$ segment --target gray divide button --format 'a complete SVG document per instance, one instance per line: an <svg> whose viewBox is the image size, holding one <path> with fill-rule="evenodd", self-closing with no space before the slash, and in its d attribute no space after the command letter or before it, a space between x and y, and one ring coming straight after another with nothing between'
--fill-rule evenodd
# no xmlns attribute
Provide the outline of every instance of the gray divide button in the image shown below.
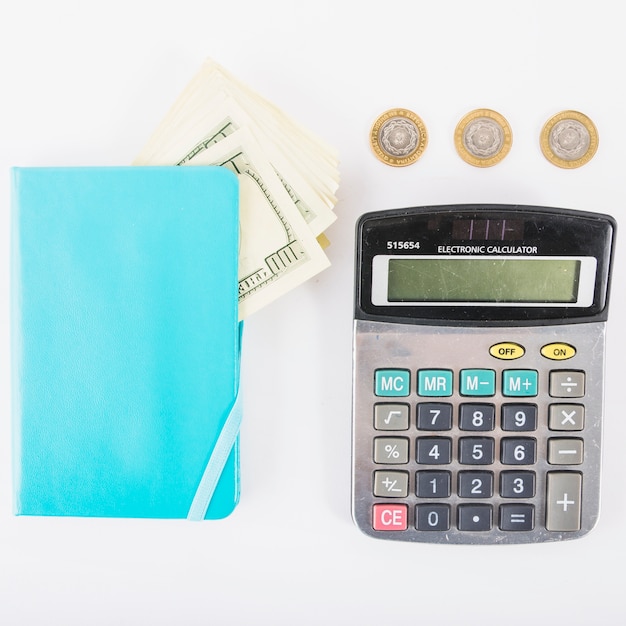
<svg viewBox="0 0 626 626"><path fill-rule="evenodd" d="M546 528L550 531L575 531L580 530L582 483L582 475L576 472L547 472Z"/></svg>
<svg viewBox="0 0 626 626"><path fill-rule="evenodd" d="M583 397L585 394L585 373L578 371L552 371L550 374L550 383L549 392L552 397L566 398L567 397Z"/></svg>

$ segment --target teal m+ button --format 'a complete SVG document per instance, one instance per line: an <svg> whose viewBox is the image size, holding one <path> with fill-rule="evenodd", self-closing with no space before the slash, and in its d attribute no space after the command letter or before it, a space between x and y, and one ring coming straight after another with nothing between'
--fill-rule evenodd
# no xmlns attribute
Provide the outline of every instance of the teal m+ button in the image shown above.
<svg viewBox="0 0 626 626"><path fill-rule="evenodd" d="M512 397L523 397L536 396L538 392L538 373L534 370L503 370L502 387L502 395Z"/></svg>
<svg viewBox="0 0 626 626"><path fill-rule="evenodd" d="M418 370L418 395L429 397L444 397L452 395L453 379L452 371L448 370L427 369L429 370Z"/></svg>
<svg viewBox="0 0 626 626"><path fill-rule="evenodd" d="M375 395L385 397L401 397L408 396L410 392L410 374L408 370L393 369L375 370Z"/></svg>

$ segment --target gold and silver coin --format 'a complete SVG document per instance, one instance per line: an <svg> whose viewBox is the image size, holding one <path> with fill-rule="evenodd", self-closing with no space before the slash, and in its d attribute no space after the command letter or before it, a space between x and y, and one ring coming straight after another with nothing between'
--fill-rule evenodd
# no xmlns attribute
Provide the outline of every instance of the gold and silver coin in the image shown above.
<svg viewBox="0 0 626 626"><path fill-rule="evenodd" d="M490 167L500 162L509 152L512 142L512 131L507 121L501 114L489 109L475 109L462 118L455 129L455 146L460 157L468 163L477 167Z"/></svg>
<svg viewBox="0 0 626 626"><path fill-rule="evenodd" d="M426 128L421 118L411 111L403 108L395 108L387 111L378 117L371 128L370 137L370 143L374 153L379 160L391 166L400 167L412 164L421 157L428 143L428 136Z"/></svg>
<svg viewBox="0 0 626 626"><path fill-rule="evenodd" d="M598 146L598 135L595 125L586 115L576 111L562 111L548 120L542 130L540 138L540 146L545 157L553 164L563 168L577 168L587 163L594 155Z"/></svg>

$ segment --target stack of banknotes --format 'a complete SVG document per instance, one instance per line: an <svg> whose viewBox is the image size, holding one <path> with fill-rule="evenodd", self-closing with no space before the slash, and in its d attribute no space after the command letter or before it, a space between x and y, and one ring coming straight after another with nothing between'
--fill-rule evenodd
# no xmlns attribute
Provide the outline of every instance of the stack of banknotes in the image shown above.
<svg viewBox="0 0 626 626"><path fill-rule="evenodd" d="M133 165L215 165L230 168L239 178L240 192L239 315L242 320L326 268L329 262L324 250L327 244L324 232L334 220L335 192L339 184L338 159L335 150L285 114L274 105L235 78L210 58L182 92L135 160Z"/></svg>

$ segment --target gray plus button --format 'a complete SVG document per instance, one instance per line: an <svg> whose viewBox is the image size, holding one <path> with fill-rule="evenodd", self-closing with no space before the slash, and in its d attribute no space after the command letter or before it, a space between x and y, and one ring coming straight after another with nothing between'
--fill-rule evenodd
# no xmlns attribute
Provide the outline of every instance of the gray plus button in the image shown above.
<svg viewBox="0 0 626 626"><path fill-rule="evenodd" d="M582 475L576 472L548 472L547 477L546 527L550 531L576 531L580 529L582 484Z"/></svg>

